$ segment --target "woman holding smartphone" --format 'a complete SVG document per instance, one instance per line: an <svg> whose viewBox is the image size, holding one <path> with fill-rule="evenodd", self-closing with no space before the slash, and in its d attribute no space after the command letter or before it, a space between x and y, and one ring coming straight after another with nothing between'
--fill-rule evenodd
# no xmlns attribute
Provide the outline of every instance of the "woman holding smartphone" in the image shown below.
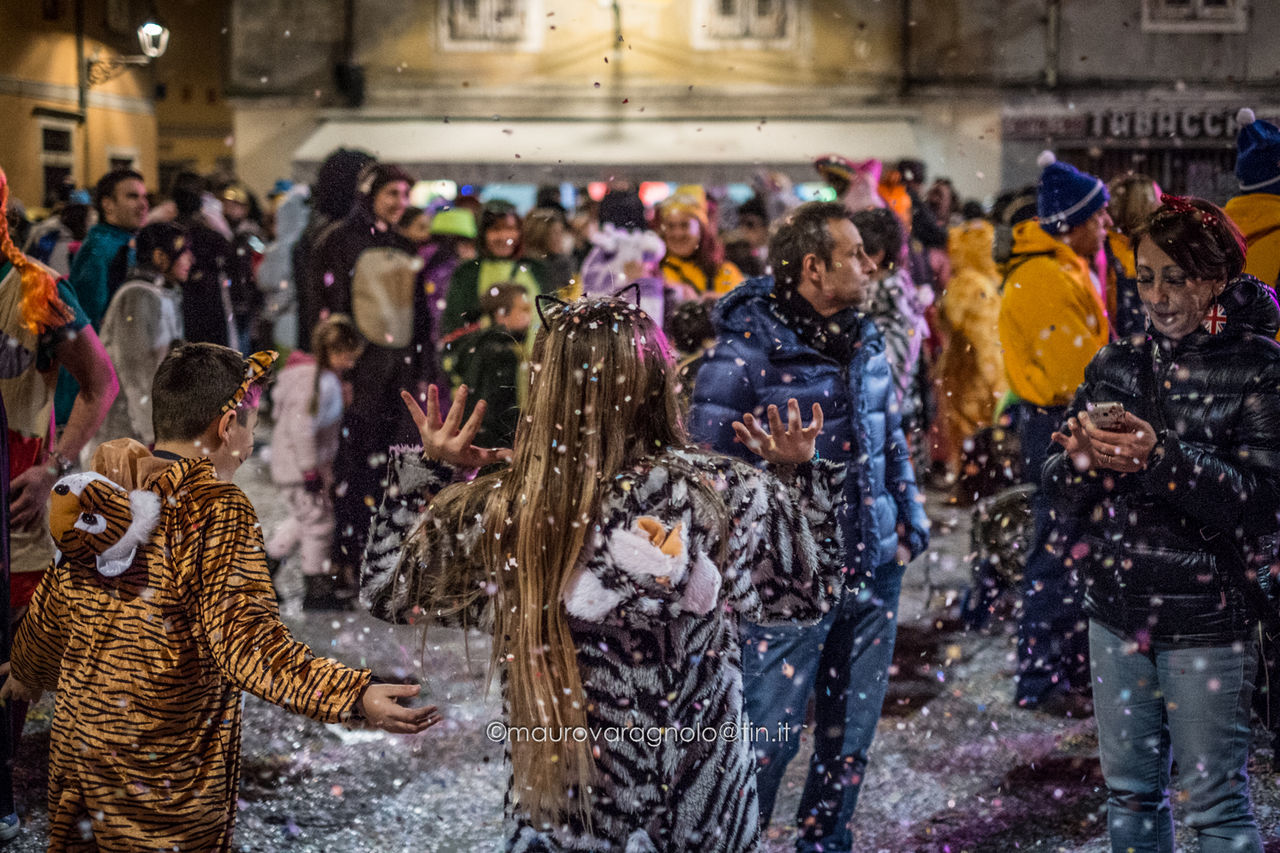
<svg viewBox="0 0 1280 853"><path fill-rule="evenodd" d="M1054 439L1063 449L1044 464L1044 482L1057 511L1077 520L1082 536L1070 552L1084 579L1084 609L1090 619L1090 659L1102 768L1109 790L1108 823L1113 851L1174 851L1170 794L1171 763L1177 761L1181 818L1197 834L1204 853L1263 850L1248 793L1249 708L1256 672L1258 613L1251 604L1247 569L1256 537L1275 531L1280 503L1280 347L1275 341L1280 315L1273 290L1242 272L1246 244L1223 211L1203 200L1168 196L1135 237L1138 291L1148 318L1147 335L1110 343L1092 360L1070 411L1077 413Z"/></svg>

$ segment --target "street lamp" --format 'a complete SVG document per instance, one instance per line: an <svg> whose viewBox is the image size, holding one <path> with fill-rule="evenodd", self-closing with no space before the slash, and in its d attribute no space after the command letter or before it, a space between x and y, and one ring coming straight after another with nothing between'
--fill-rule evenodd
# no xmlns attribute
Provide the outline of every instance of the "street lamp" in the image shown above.
<svg viewBox="0 0 1280 853"><path fill-rule="evenodd" d="M144 66L163 55L166 51L170 32L154 15L149 17L136 29L141 55L117 56L103 59L97 51L86 60L87 82L90 87L107 81L117 76L130 66Z"/></svg>
<svg viewBox="0 0 1280 853"><path fill-rule="evenodd" d="M141 51L146 56L153 59L158 58L164 54L167 48L169 36L169 30L152 15L138 27L137 32Z"/></svg>

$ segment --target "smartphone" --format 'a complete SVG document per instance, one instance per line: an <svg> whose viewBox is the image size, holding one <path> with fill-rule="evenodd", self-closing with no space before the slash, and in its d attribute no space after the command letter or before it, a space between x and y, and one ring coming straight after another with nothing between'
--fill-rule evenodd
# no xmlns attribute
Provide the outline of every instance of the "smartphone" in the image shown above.
<svg viewBox="0 0 1280 853"><path fill-rule="evenodd" d="M1096 403L1088 402L1086 406L1090 418L1098 428L1109 431L1122 431L1125 417L1125 410L1123 404L1119 402L1104 402Z"/></svg>

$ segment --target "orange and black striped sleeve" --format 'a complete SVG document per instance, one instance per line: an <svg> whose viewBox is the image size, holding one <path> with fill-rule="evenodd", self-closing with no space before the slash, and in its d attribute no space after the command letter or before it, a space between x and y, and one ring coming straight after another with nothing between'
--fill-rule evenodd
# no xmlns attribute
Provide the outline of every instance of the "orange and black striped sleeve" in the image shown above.
<svg viewBox="0 0 1280 853"><path fill-rule="evenodd" d="M182 569L196 585L194 622L203 633L218 668L233 685L291 711L322 722L343 722L353 717L357 701L370 681L370 671L351 668L331 659L316 657L306 645L295 640L279 618L278 607L265 561L260 525L250 502L238 488L227 484L201 514L200 535L191 538L192 548L184 548L179 559L193 561Z"/></svg>
<svg viewBox="0 0 1280 853"><path fill-rule="evenodd" d="M28 609L19 626L11 653L11 672L13 677L27 686L44 690L57 690L63 655L67 646L70 615L65 585L69 582L69 565L51 564L38 584Z"/></svg>

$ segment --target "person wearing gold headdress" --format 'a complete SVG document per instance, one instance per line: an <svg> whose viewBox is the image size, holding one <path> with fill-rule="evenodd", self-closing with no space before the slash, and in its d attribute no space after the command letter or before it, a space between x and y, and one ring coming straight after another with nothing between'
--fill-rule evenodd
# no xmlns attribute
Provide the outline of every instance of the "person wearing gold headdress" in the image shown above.
<svg viewBox="0 0 1280 853"><path fill-rule="evenodd" d="M744 277L738 267L723 258L723 249L710 219L705 191L697 184L680 187L660 205L658 212L658 230L667 246L667 252L660 265L662 275L668 286L678 291L679 301L709 295L718 296L728 292L742 282Z"/></svg>
<svg viewBox="0 0 1280 853"><path fill-rule="evenodd" d="M7 215L9 188L5 173L0 169L0 395L7 418L9 502L6 534L8 538L8 615L0 623L6 645L54 551L44 523L50 487L59 475L70 470L81 449L101 424L116 394L117 382L111 362L67 280L19 251L9 235ZM63 430L55 445L53 427L54 391L60 365L82 386L72 405ZM0 839L15 837L18 823L13 803L9 773L0 774ZM14 702L8 708L7 731L20 734L26 713L26 703Z"/></svg>

